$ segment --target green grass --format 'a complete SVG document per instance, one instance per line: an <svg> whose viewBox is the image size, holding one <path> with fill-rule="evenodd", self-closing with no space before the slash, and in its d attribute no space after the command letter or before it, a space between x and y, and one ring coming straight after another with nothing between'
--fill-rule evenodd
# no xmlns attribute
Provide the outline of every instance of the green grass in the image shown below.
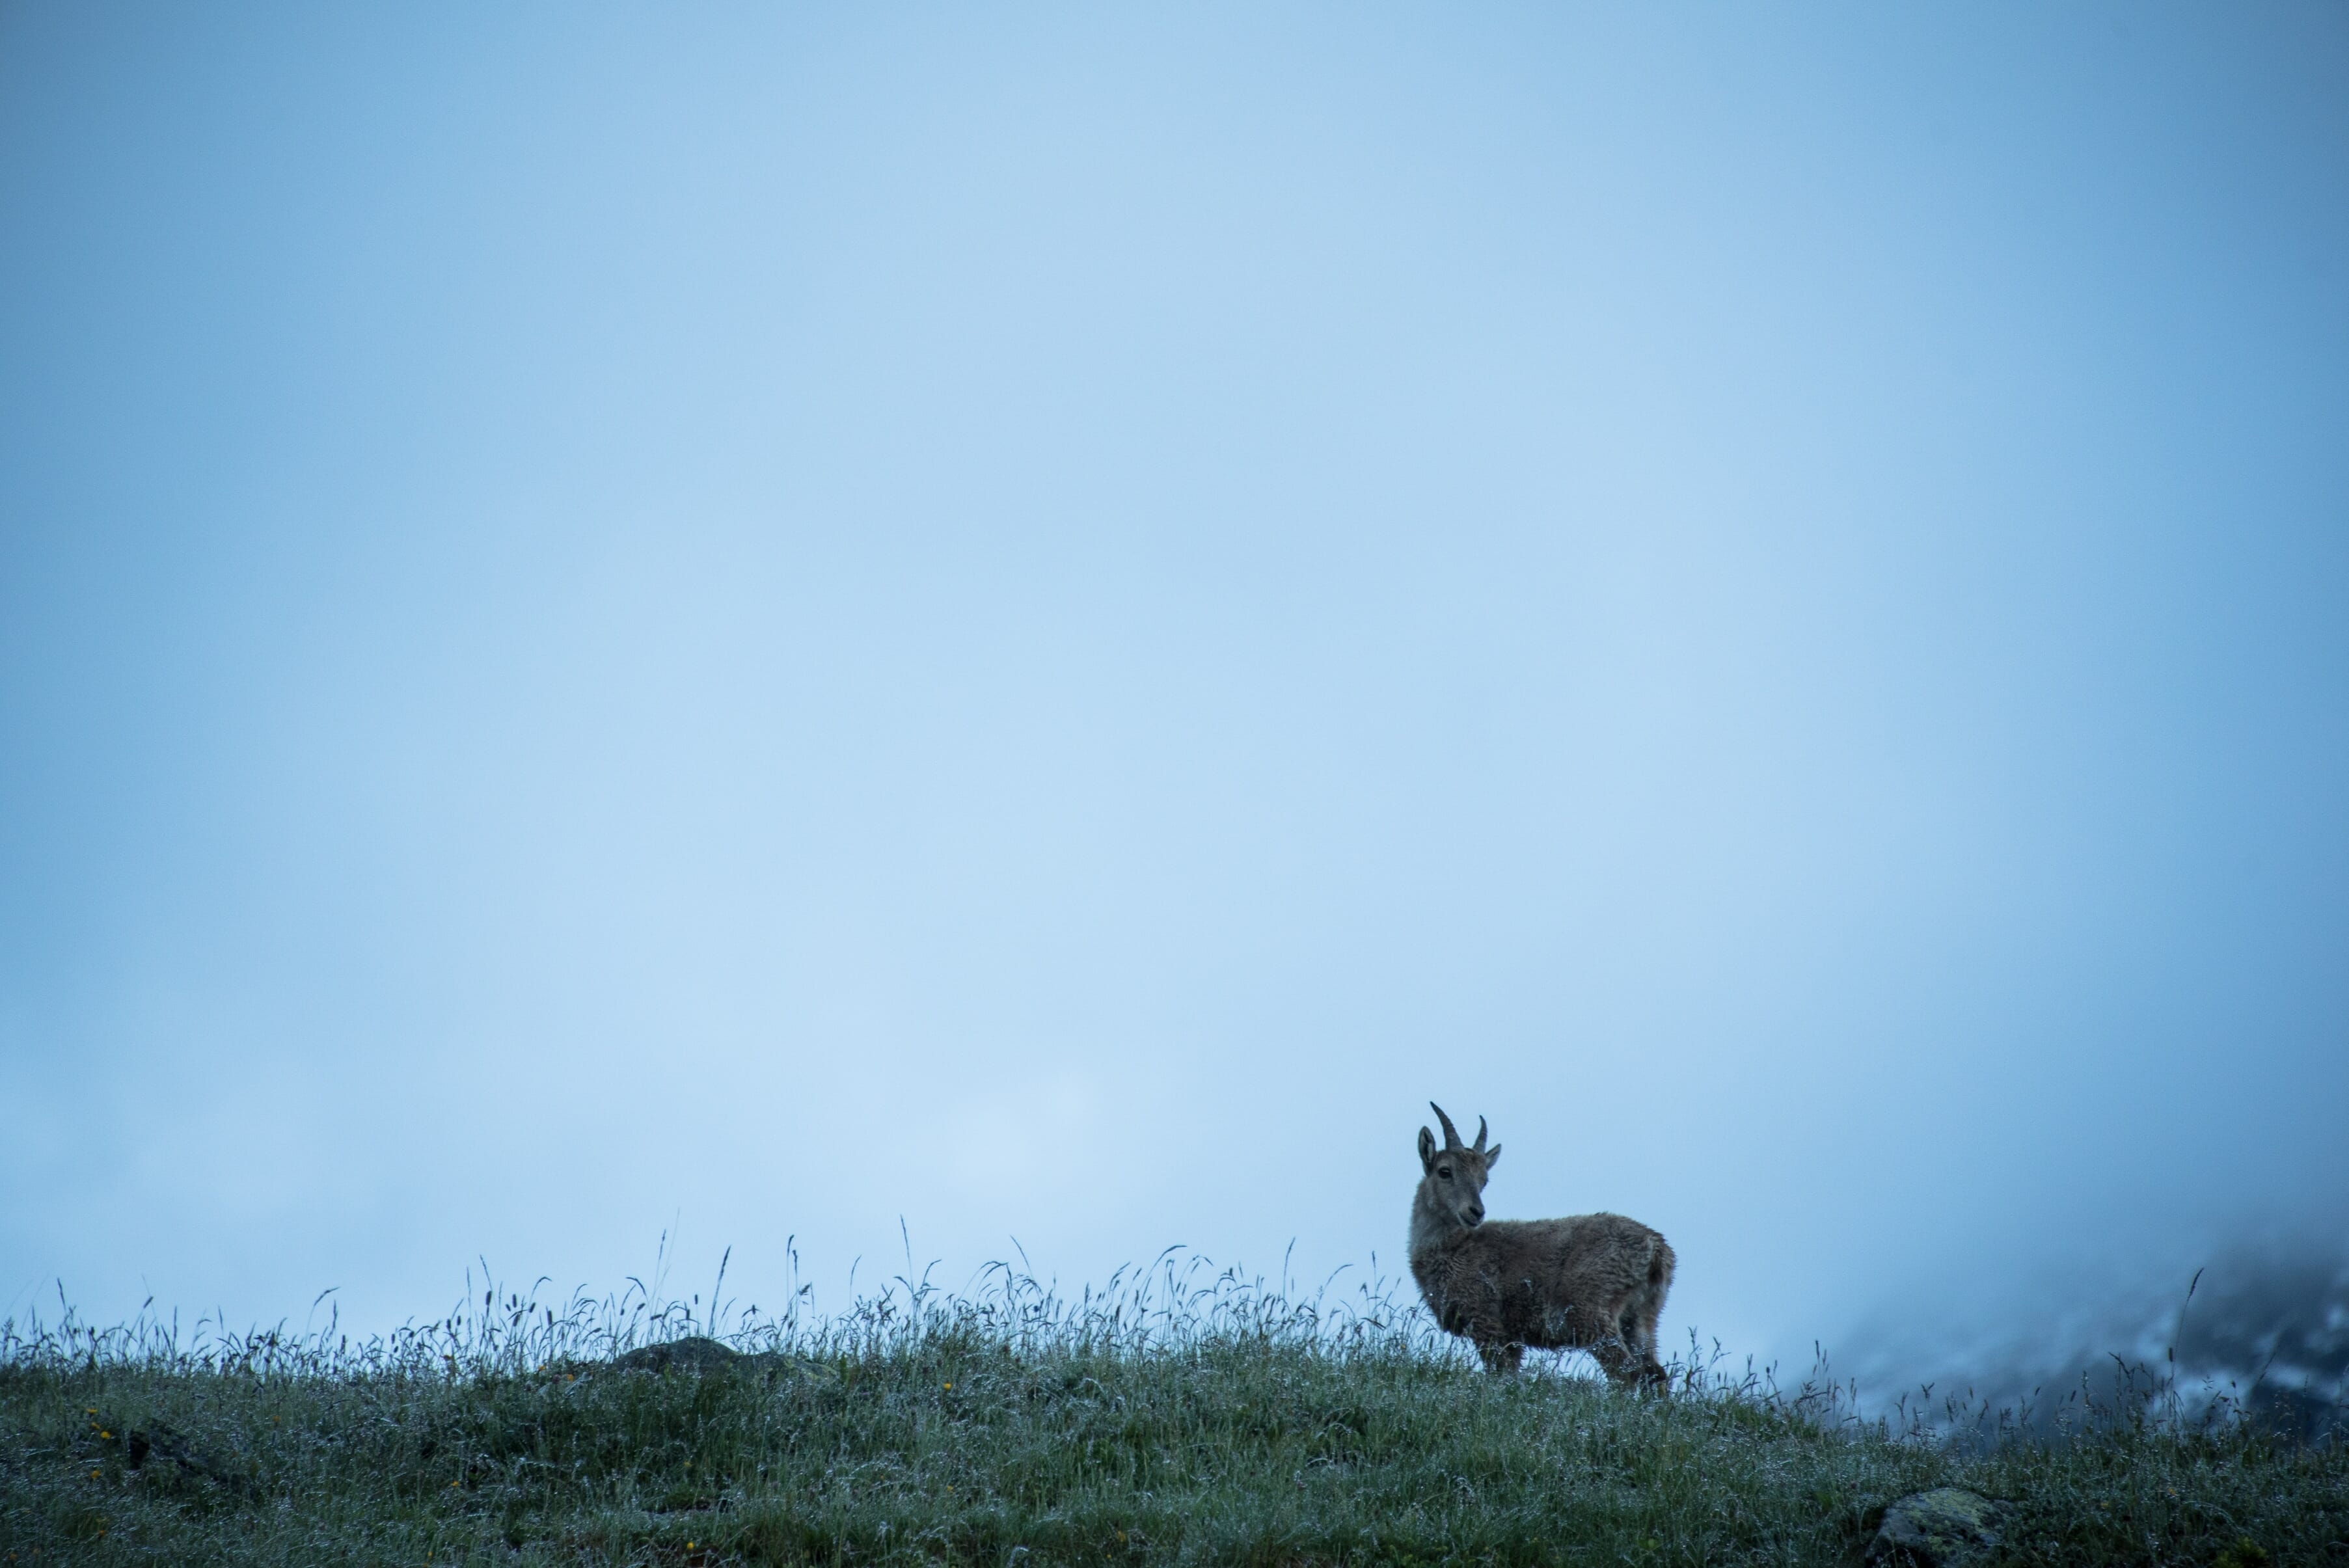
<svg viewBox="0 0 2349 1568"><path fill-rule="evenodd" d="M355 1347L334 1335L198 1336L191 1346L153 1321L102 1331L75 1322L0 1328L0 1537L8 1563L1857 1563L1883 1504L1909 1491L1951 1482L2004 1499L2013 1560L2073 1563L2349 1563L2349 1450L2275 1442L2239 1422L2163 1419L2158 1403L2105 1412L2060 1441L1944 1440L1856 1420L1833 1392L1682 1367L1685 1392L1670 1401L1611 1393L1569 1367L1495 1380L1375 1291L1339 1311L1174 1268L1068 1303L1005 1270L970 1300L902 1287L824 1323L750 1319L737 1341L777 1355L708 1373L621 1371L598 1364L618 1348L700 1325L628 1298L556 1310L490 1292L469 1312Z"/></svg>

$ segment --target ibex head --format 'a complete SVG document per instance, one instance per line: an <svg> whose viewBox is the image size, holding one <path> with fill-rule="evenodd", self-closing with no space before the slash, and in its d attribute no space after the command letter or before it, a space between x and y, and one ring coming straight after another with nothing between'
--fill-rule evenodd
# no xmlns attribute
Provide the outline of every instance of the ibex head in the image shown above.
<svg viewBox="0 0 2349 1568"><path fill-rule="evenodd" d="M1497 1161L1502 1149L1497 1143L1487 1150L1485 1123L1480 1116L1478 1136L1473 1146L1464 1144L1447 1113L1430 1102L1444 1131L1444 1141L1439 1149L1432 1132L1423 1126L1419 1131L1418 1149L1423 1170L1417 1207L1432 1212L1432 1215L1464 1227L1475 1227L1485 1215L1481 1197L1491 1166Z"/></svg>

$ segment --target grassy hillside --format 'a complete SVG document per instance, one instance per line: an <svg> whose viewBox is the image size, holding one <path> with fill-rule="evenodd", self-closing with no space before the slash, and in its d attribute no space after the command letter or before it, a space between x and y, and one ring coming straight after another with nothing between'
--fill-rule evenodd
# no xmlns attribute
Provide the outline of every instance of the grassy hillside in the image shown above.
<svg viewBox="0 0 2349 1568"><path fill-rule="evenodd" d="M2054 1444L1937 1441L1851 1420L1832 1395L1682 1368L1687 1391L1669 1402L1610 1393L1565 1367L1515 1379L1491 1379L1374 1294L1343 1312L1299 1305L1233 1279L1164 1278L1068 1304L1008 1274L975 1301L901 1290L823 1324L753 1320L737 1341L771 1354L701 1371L616 1369L612 1352L688 1327L685 1313L610 1302L560 1311L490 1293L471 1311L366 1346L270 1334L179 1341L163 1326L15 1326L0 1333L0 1537L10 1563L1854 1563L1885 1502L1928 1484L1961 1483L2006 1501L2016 1560L2082 1563L2349 1563L2349 1449L2295 1447L2222 1421L2191 1431L2134 1406Z"/></svg>

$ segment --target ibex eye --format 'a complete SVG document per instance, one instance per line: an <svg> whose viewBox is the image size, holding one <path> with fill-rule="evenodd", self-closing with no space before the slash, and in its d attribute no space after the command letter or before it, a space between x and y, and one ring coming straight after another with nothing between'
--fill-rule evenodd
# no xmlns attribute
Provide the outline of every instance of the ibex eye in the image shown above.
<svg viewBox="0 0 2349 1568"><path fill-rule="evenodd" d="M1442 1179L1448 1180L1452 1179L1453 1173L1449 1168L1439 1168L1439 1175Z"/></svg>

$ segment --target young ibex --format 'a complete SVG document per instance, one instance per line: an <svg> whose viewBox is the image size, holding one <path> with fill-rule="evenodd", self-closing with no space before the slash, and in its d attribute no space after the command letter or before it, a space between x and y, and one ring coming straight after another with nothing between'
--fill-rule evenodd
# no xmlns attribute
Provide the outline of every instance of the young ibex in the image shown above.
<svg viewBox="0 0 2349 1568"><path fill-rule="evenodd" d="M1474 1147L1463 1144L1448 1115L1433 1106L1446 1135L1442 1149L1423 1126L1417 1143L1424 1171L1413 1205L1409 1239L1411 1269L1429 1309L1444 1330L1472 1340L1488 1370L1516 1371L1526 1348L1588 1350L1614 1383L1667 1390L1667 1377L1656 1357L1658 1319L1673 1275L1675 1254L1659 1233L1629 1218L1607 1212L1548 1220L1485 1222L1481 1193L1501 1146L1486 1147L1483 1118Z"/></svg>

